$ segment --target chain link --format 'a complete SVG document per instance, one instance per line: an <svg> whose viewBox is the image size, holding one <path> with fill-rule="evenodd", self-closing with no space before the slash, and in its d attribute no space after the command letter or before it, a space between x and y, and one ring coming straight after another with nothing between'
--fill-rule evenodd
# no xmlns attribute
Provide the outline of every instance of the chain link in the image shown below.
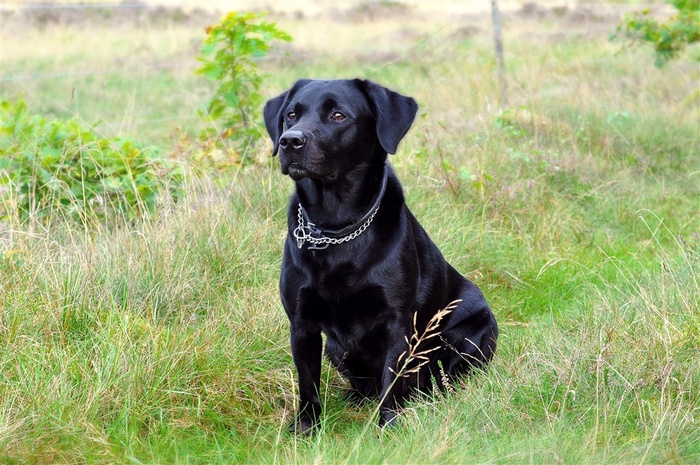
<svg viewBox="0 0 700 465"><path fill-rule="evenodd" d="M315 246L323 244L327 246L325 247L312 247L316 249L323 249L330 245L335 245L344 243L355 239L367 229L372 222L380 207L379 203L366 221L353 232L341 238L334 238L323 236L321 232L316 228L314 223L305 224L303 216L303 210L301 204L298 205L298 225L292 233L297 241L297 245L300 250L305 242L309 242ZM311 234L314 230L318 231L318 238Z"/></svg>

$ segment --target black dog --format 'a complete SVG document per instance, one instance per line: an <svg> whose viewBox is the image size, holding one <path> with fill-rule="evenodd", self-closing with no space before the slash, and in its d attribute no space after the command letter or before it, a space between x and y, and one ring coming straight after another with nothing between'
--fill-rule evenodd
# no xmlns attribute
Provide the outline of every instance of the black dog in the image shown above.
<svg viewBox="0 0 700 465"><path fill-rule="evenodd" d="M292 88L267 102L264 111L265 124L274 144L273 155L280 151L281 170L296 182L296 192L291 198L288 215L288 236L285 245L280 284L282 302L290 321L292 353L299 377L300 405L293 431L308 434L317 423L321 409L319 397L323 332L326 336L326 356L351 383L353 398L380 398L380 424L393 423L406 398L415 390L431 390L433 383L442 388L444 382L489 362L495 350L498 331L495 318L479 289L450 266L405 204L402 188L387 160L387 153L393 153L415 118L417 102L372 82L357 80L299 80Z"/></svg>

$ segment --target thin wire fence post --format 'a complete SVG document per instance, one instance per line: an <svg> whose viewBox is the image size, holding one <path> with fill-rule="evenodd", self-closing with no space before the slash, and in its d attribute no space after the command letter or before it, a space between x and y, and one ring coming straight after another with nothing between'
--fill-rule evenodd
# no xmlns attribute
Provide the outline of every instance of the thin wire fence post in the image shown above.
<svg viewBox="0 0 700 465"><path fill-rule="evenodd" d="M500 12L498 4L498 0L491 0L493 24L494 28L494 36L498 69L499 93L499 107L504 108L507 104L507 85L505 68L503 54L503 45L501 31L500 16Z"/></svg>

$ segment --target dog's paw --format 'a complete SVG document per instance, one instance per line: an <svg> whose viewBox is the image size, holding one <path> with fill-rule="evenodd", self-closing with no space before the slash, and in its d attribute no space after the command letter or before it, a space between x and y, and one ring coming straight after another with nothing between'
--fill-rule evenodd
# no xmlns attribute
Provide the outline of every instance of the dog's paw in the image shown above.
<svg viewBox="0 0 700 465"><path fill-rule="evenodd" d="M380 411L379 426L380 428L393 427L397 425L399 413L389 409L383 409Z"/></svg>
<svg viewBox="0 0 700 465"><path fill-rule="evenodd" d="M290 424L289 428L289 432L297 436L308 436L313 434L316 430L318 426L311 418L305 416L303 417L298 417L295 421Z"/></svg>

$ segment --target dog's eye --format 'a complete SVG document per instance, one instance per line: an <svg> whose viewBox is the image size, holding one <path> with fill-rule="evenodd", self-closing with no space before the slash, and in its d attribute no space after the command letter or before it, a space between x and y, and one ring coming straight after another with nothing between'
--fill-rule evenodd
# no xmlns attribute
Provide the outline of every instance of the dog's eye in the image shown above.
<svg viewBox="0 0 700 465"><path fill-rule="evenodd" d="M293 111L291 111L286 114L287 118L291 120L295 120L296 118L296 113Z"/></svg>
<svg viewBox="0 0 700 465"><path fill-rule="evenodd" d="M337 111L332 114L331 119L338 122L341 121L342 121L347 117L342 113Z"/></svg>

